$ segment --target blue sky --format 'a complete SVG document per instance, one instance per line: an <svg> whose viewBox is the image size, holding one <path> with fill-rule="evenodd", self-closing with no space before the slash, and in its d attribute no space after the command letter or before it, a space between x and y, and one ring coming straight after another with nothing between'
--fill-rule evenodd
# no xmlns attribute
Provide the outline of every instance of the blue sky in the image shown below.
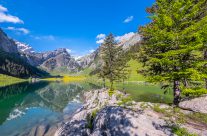
<svg viewBox="0 0 207 136"><path fill-rule="evenodd" d="M96 49L100 45L96 43L98 39L96 37L100 34L107 34L111 32L117 36L121 36L127 33L137 31L138 26L143 25L149 22L145 9L153 4L155 0L148 0L144 1L138 0L0 0L0 27L4 29L9 36L15 39L29 44L38 52L43 51L53 50L59 48L66 48L70 49L72 54L77 55L83 55L88 53L92 50Z"/></svg>

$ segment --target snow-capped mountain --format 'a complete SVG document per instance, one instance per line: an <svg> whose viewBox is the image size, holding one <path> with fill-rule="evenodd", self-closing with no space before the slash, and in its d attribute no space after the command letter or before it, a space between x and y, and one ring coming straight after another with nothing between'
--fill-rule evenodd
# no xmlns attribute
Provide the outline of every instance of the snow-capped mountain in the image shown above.
<svg viewBox="0 0 207 136"><path fill-rule="evenodd" d="M29 45L24 43L18 42L20 41L15 41L15 43L17 46L18 51L22 53L28 54L29 53L35 53L34 49Z"/></svg>

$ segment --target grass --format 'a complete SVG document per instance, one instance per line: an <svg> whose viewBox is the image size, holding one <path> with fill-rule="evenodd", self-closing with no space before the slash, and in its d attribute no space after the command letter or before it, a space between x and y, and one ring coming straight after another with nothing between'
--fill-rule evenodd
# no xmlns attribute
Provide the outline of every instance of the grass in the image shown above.
<svg viewBox="0 0 207 136"><path fill-rule="evenodd" d="M0 75L0 87L6 86L19 83L22 82L26 81L28 80L18 78L5 75L1 74Z"/></svg>
<svg viewBox="0 0 207 136"><path fill-rule="evenodd" d="M193 120L196 121L206 124L207 124L207 114L201 113L192 113L187 115L188 118Z"/></svg>
<svg viewBox="0 0 207 136"><path fill-rule="evenodd" d="M180 126L174 126L176 127L172 127L172 129L173 133L177 135L178 136L198 136L195 134L191 134L184 128L178 127Z"/></svg>
<svg viewBox="0 0 207 136"><path fill-rule="evenodd" d="M51 77L53 78L46 78L40 80L44 81L61 81L65 83L77 81L82 81L86 79L84 76L69 76L65 75L62 77L58 78L54 77L56 78Z"/></svg>
<svg viewBox="0 0 207 136"><path fill-rule="evenodd" d="M82 81L86 79L84 76L64 76L63 79L64 84L65 83L75 81Z"/></svg>
<svg viewBox="0 0 207 136"><path fill-rule="evenodd" d="M203 124L207 125L207 114L199 113L195 112L184 114L181 110L181 109L177 107L162 108L161 109L159 104L155 104L152 108L155 112L160 113L164 116L169 118L169 121L175 125L171 125L171 126L173 133L179 136L197 136L196 134L192 134L188 132L185 128L181 128L179 124L188 124L188 120L189 122L190 120L199 124Z"/></svg>
<svg viewBox="0 0 207 136"><path fill-rule="evenodd" d="M145 81L146 80L143 75L142 76L139 72L138 74L138 70L143 66L135 60L131 60L128 62L129 68L130 72L131 70L130 75L128 81Z"/></svg>

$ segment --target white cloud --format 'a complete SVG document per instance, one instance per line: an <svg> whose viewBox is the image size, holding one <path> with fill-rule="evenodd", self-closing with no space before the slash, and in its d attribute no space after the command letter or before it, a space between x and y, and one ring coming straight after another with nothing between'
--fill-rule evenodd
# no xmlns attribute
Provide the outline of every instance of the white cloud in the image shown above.
<svg viewBox="0 0 207 136"><path fill-rule="evenodd" d="M101 40L97 40L96 43L98 44L102 44L104 41L104 39L99 39Z"/></svg>
<svg viewBox="0 0 207 136"><path fill-rule="evenodd" d="M102 44L103 43L106 36L106 34L100 34L96 36L97 41L95 42L98 44Z"/></svg>
<svg viewBox="0 0 207 136"><path fill-rule="evenodd" d="M92 49L88 51L90 52L88 53L92 53L96 50Z"/></svg>
<svg viewBox="0 0 207 136"><path fill-rule="evenodd" d="M99 36L98 34L96 38L98 39L102 39L106 37L106 35L104 34L99 34Z"/></svg>
<svg viewBox="0 0 207 136"><path fill-rule="evenodd" d="M12 27L8 27L5 29L10 30L18 32L25 34L29 34L30 32L28 29L24 28L18 28Z"/></svg>
<svg viewBox="0 0 207 136"><path fill-rule="evenodd" d="M69 53L72 53L72 50L71 49L67 49L65 50Z"/></svg>
<svg viewBox="0 0 207 136"><path fill-rule="evenodd" d="M9 10L1 5L0 6L0 23L6 22L11 23L18 23L23 24L24 22L22 20L15 16L13 16L7 13L8 11Z"/></svg>
<svg viewBox="0 0 207 136"><path fill-rule="evenodd" d="M130 16L126 18L123 22L125 23L129 23L129 22L133 21L134 17L135 16Z"/></svg>
<svg viewBox="0 0 207 136"><path fill-rule="evenodd" d="M9 10L1 5L0 6L0 12L7 12Z"/></svg>
<svg viewBox="0 0 207 136"><path fill-rule="evenodd" d="M55 36L51 35L47 35L43 36L30 36L37 40L45 40L54 41L55 40Z"/></svg>
<svg viewBox="0 0 207 136"><path fill-rule="evenodd" d="M128 33L127 33L121 36L116 36L115 39L116 42L124 42L128 40L133 36L136 34L134 32L130 32ZM104 41L106 37L106 35L104 34L99 34L99 36L98 34L96 38L97 38L96 44L97 43L98 44L102 44Z"/></svg>

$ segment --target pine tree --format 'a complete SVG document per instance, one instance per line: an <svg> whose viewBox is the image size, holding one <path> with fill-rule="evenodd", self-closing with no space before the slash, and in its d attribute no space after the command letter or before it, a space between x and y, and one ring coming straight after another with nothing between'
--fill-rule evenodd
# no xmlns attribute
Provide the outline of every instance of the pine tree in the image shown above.
<svg viewBox="0 0 207 136"><path fill-rule="evenodd" d="M203 66L205 62L203 58L203 52L205 48L204 41L204 34L206 30L207 21L206 10L206 0L157 0L155 4L150 8L147 9L147 11L150 15L152 22L145 26L140 27L139 31L142 36L142 46L140 50L140 54L139 59L144 65L143 74L148 77L149 81L154 82L161 82L169 84L173 83L174 97L174 104L178 104L179 102L181 90L181 85L184 88L190 88L190 81L198 81L202 80L205 76L204 72L200 71L198 66Z"/></svg>
<svg viewBox="0 0 207 136"><path fill-rule="evenodd" d="M101 46L101 57L103 61L103 64L99 72L99 77L100 77L105 80L106 79L108 79L110 82L110 90L113 90L114 82L119 80L121 79L125 79L126 77L127 76L123 74L127 74L126 71L126 69L127 61L126 61L124 52L121 46L117 46L117 44L112 33L105 38L104 42Z"/></svg>
<svg viewBox="0 0 207 136"><path fill-rule="evenodd" d="M115 47L116 43L113 35L112 33L110 34L105 38L104 42L101 46L101 57L103 61L102 70L99 72L101 76L105 79L109 79L111 86L110 84L110 89L113 89L113 85L115 80L116 80L115 66L116 58L116 45Z"/></svg>
<svg viewBox="0 0 207 136"><path fill-rule="evenodd" d="M118 50L119 54L118 55L119 57L117 59L117 77L118 81L123 83L123 90L125 90L124 86L125 80L127 80L129 78L131 71L129 69L130 66L127 64L131 58L131 55L129 51L127 51L125 52L122 47L117 47L119 48Z"/></svg>

